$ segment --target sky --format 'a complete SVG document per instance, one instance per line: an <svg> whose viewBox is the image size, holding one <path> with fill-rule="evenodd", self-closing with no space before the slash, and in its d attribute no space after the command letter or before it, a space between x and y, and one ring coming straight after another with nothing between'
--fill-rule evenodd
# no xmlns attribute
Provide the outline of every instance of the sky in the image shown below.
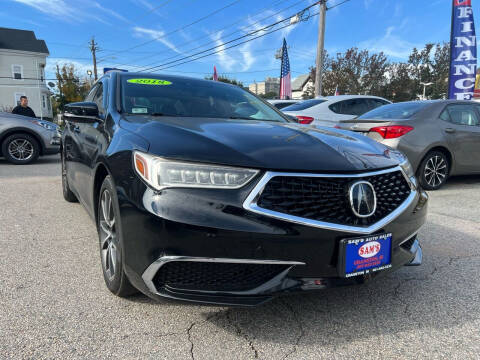
<svg viewBox="0 0 480 360"><path fill-rule="evenodd" d="M88 42L94 36L99 48L97 54L99 75L104 67L111 67L199 77L211 76L214 64L219 74L241 81L246 85L255 81L263 81L266 76L279 77L280 61L274 58L285 37L288 45L292 77L307 73L310 66L314 65L318 30L318 6L313 7L303 15L304 20L267 35L262 31L246 36L237 42L264 35L254 40L213 55L180 65L173 61L213 47L218 51L236 43L221 44L282 20L313 4L314 0L87 0L0 0L0 26L34 31L38 39L45 40L50 52L47 62L46 77L53 77L56 64L73 63L82 77L93 68ZM391 61L406 60L413 47L420 47L429 42L449 41L451 9L452 0L346 0L329 0L326 19L325 47L331 56L352 47L378 52L383 51ZM480 0L473 0L474 17L480 19ZM158 69L147 69L161 65Z"/></svg>

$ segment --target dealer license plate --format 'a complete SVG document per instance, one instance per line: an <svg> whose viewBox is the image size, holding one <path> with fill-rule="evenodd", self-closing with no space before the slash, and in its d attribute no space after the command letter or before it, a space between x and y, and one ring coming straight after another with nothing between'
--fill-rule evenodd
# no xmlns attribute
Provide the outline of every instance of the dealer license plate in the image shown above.
<svg viewBox="0 0 480 360"><path fill-rule="evenodd" d="M362 275L387 269L391 267L392 241L392 233L368 236L358 238L346 239L341 240L340 247L340 254L339 263L341 275L345 277L350 277Z"/></svg>

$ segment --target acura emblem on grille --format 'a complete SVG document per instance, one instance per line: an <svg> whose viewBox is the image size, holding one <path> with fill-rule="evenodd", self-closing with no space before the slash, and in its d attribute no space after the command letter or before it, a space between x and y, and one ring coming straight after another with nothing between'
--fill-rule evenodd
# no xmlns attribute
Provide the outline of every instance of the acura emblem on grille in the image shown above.
<svg viewBox="0 0 480 360"><path fill-rule="evenodd" d="M349 191L350 204L353 212L357 217L364 218L371 216L375 213L377 204L375 191L371 183L367 181L359 181L352 184Z"/></svg>

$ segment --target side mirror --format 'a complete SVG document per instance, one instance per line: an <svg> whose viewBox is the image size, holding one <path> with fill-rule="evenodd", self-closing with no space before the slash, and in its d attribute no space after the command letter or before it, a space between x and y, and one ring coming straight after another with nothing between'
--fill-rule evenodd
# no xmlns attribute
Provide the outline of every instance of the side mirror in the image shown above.
<svg viewBox="0 0 480 360"><path fill-rule="evenodd" d="M92 123L100 121L99 117L99 113L97 104L93 102L78 102L65 105L64 109L63 118L64 121L76 122L85 123Z"/></svg>

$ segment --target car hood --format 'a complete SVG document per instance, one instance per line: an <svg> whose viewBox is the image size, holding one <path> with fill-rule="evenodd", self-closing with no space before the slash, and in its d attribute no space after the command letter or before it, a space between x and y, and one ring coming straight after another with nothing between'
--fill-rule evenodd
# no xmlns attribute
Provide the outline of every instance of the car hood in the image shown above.
<svg viewBox="0 0 480 360"><path fill-rule="evenodd" d="M142 137L149 142L149 153L172 159L198 162L211 163L272 170L330 172L354 172L391 167L399 163L387 147L364 136L341 130L307 126L291 123L281 123L277 122L175 117L154 117L138 115L124 116L119 123L121 127Z"/></svg>

